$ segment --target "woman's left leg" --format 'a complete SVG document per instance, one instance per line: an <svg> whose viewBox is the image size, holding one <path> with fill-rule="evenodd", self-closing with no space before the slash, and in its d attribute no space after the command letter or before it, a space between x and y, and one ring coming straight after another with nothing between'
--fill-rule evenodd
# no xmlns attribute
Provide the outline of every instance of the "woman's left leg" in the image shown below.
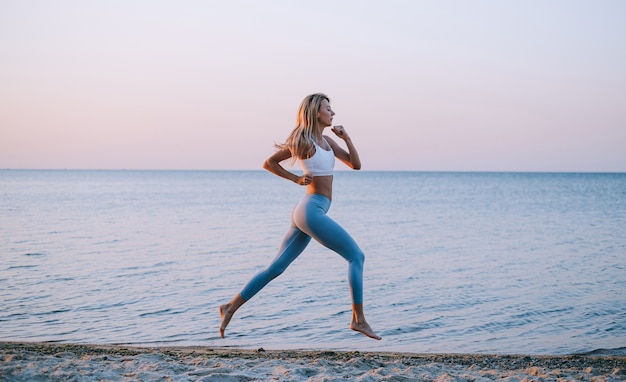
<svg viewBox="0 0 626 382"><path fill-rule="evenodd" d="M351 329L362 333L374 339L382 339L371 328L365 319L363 309L363 276L364 254L355 241L347 231L326 214L330 206L330 200L324 196L315 194L310 196L314 201L306 204L306 210L294 212L294 221L301 230L328 248L336 252L348 261L348 277L352 299L352 321L350 325Z"/></svg>
<svg viewBox="0 0 626 382"><path fill-rule="evenodd" d="M364 254L355 241L348 233L347 231L326 214L330 206L330 200L322 195L313 194L308 195L309 201L300 205L294 212L293 217L293 222L300 230L316 240L326 247L341 255L348 263L348 279L351 292L352 302L358 304L362 304L363 300L363 276Z"/></svg>

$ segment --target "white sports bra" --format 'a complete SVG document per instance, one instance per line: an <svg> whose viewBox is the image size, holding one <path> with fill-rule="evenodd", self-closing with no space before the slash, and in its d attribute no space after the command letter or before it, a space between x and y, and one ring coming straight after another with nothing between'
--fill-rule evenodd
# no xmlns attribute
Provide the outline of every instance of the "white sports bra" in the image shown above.
<svg viewBox="0 0 626 382"><path fill-rule="evenodd" d="M332 175L335 161L335 157L332 148L329 151L322 148L314 141L315 148L316 150L314 155L306 159L299 159L302 168L304 173L313 176L325 176ZM322 137L325 143L330 146L326 140Z"/></svg>

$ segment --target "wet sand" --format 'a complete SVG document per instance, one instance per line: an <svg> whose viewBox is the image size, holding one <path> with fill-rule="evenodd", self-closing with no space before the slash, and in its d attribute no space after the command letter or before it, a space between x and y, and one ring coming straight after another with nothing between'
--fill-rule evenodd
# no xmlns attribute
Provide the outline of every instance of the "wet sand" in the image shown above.
<svg viewBox="0 0 626 382"><path fill-rule="evenodd" d="M146 347L36 343L22 343L0 342L0 381L7 381L386 381L615 381L626 381L626 354L606 355L601 352L591 355L549 356L511 355L443 354L376 353L372 352L251 350L198 347Z"/></svg>

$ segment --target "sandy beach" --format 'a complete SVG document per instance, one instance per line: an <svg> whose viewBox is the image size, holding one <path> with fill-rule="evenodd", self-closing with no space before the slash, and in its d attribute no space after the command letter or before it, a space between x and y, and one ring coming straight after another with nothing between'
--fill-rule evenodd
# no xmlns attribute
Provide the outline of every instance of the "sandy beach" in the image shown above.
<svg viewBox="0 0 626 382"><path fill-rule="evenodd" d="M5 381L347 381L520 381L626 381L626 355L544 356L511 355L426 354L313 351L249 350L197 347L148 347L0 342L0 380Z"/></svg>

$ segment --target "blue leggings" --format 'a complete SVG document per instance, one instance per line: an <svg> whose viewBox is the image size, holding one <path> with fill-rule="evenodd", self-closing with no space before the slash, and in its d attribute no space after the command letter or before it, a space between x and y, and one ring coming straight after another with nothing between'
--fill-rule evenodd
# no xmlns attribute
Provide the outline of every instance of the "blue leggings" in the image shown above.
<svg viewBox="0 0 626 382"><path fill-rule="evenodd" d="M362 281L364 258L364 254L349 234L338 224L332 219L326 215L331 203L330 199L320 194L306 194L302 200L295 206L292 212L291 226L284 238L277 255L267 268L255 275L248 283L240 293L246 301L250 299L272 280L284 272L289 265L302 253L312 238L316 239L319 243L341 255L349 263L348 278L353 304L363 304L363 285Z"/></svg>

